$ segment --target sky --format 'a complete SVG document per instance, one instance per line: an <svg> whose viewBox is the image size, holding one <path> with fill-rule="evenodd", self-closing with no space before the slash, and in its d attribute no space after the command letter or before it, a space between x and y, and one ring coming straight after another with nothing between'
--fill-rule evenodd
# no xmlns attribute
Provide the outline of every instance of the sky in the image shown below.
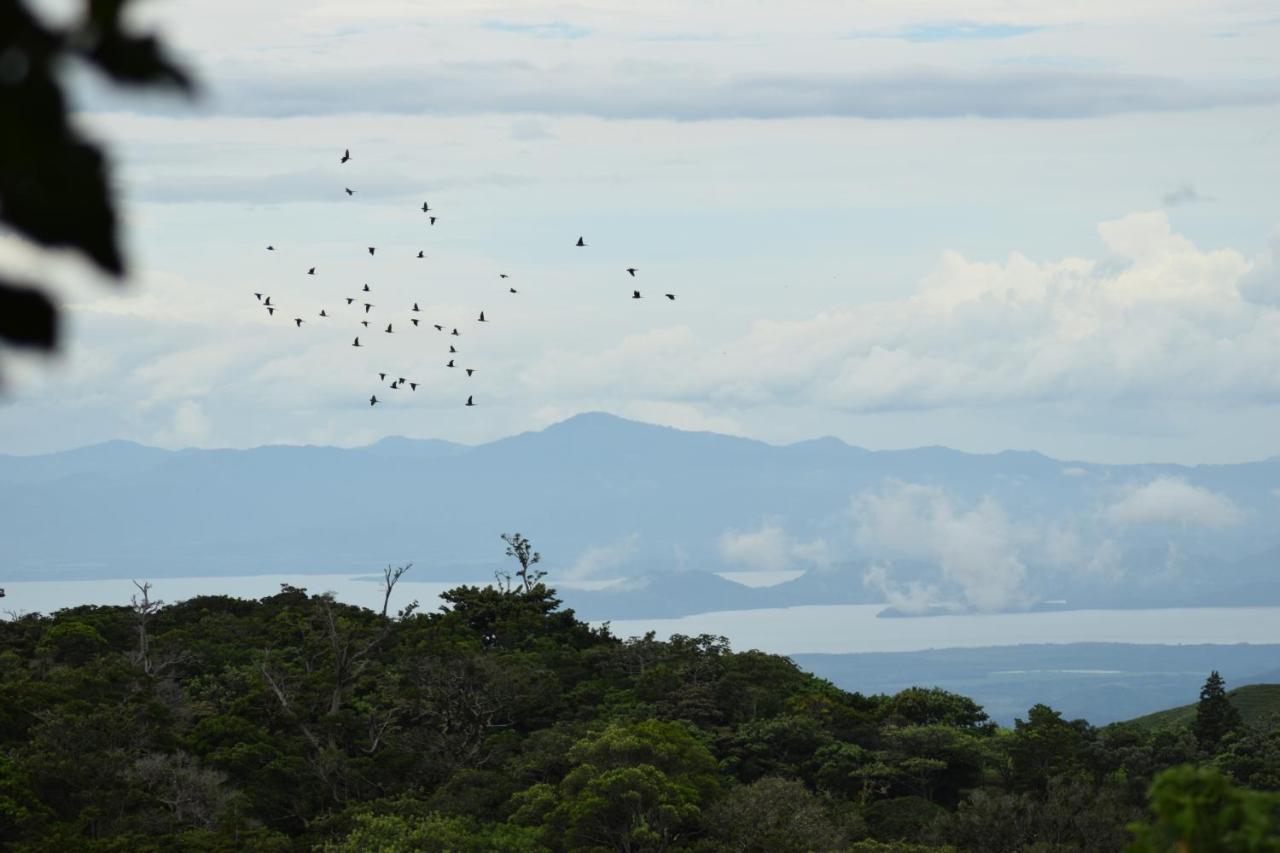
<svg viewBox="0 0 1280 853"><path fill-rule="evenodd" d="M53 279L67 309L65 347L55 358L0 353L0 454L48 452L118 438L164 447L245 447L271 443L364 444L390 434L480 443L596 409L663 424L788 442L829 435L870 449L938 445L977 452L1032 448L1063 459L1203 463L1280 455L1280 19L1272 2L822 2L344 3L169 0L135 9L138 28L159 30L203 84L198 100L109 91L88 75L72 73L79 120L115 154L133 272L123 287L100 280L75 258L39 254L0 233L0 265ZM362 329L344 299L370 283L375 317L396 330ZM379 371L422 382L417 392L392 391L376 380ZM474 377L444 367L451 341ZM252 294L266 292L282 310L268 318ZM450 341L426 327L437 321L463 334ZM411 303L422 307L423 328L409 326ZM54 18L67 4L40 4Z"/></svg>

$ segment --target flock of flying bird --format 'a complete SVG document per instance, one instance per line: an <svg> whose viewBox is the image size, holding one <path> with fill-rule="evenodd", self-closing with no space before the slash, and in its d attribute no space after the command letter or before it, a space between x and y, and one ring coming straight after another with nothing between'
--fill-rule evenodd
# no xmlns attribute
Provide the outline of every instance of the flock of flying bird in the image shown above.
<svg viewBox="0 0 1280 853"><path fill-rule="evenodd" d="M376 306L370 301L372 290L366 282L358 297L345 297L346 305L353 310L358 306L363 308L359 322L364 329L371 328L371 312ZM406 386L415 392L421 383L387 372L378 372L379 381L383 382L392 377L388 387L393 390L401 390ZM273 304L271 295L256 291L254 296L271 317L280 307ZM455 369L458 353L456 346L451 343L448 350L449 360L444 366ZM422 213L428 214L429 225L434 226L438 217L432 213L432 208L424 201L421 208ZM338 162L343 165L353 158L347 148ZM394 334L394 320L386 324L383 334ZM449 326L448 337L461 337L458 328ZM434 322L431 326L438 333L445 333L446 326ZM295 328L300 328L308 321L301 317L294 317ZM374 392L367 401L371 407L381 402ZM414 302L407 313L414 314L421 313L418 303ZM421 317L410 317L409 322L416 328L420 327ZM474 395L468 395L464 406L475 407ZM364 346L358 334L350 345L358 348ZM634 279L638 270L634 267L629 267L624 271ZM333 316L326 309L322 309L317 316L327 319ZM581 248L588 247L581 235L574 246ZM482 309L475 322L482 323L488 322ZM637 300L642 298L640 290L633 290L631 299ZM476 368L462 368L469 378L475 373ZM368 246L367 251L370 256L376 256L376 246ZM353 196L356 192L349 187L343 187L348 197ZM676 295L672 293L665 293L666 300L675 301ZM518 294L517 289L508 284L508 294ZM307 275L316 276L316 266L307 270ZM504 281L509 279L509 274L499 272L499 278ZM425 258L425 251L419 250L416 256L419 260ZM274 245L267 245L267 251L276 251Z"/></svg>

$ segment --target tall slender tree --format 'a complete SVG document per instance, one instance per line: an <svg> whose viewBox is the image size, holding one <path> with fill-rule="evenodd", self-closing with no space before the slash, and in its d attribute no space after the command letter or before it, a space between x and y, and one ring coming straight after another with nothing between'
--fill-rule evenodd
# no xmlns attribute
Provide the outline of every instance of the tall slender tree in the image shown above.
<svg viewBox="0 0 1280 853"><path fill-rule="evenodd" d="M1224 681L1217 670L1211 672L1201 690L1193 730L1201 748L1210 749L1217 746L1226 734L1241 727L1243 722L1238 710L1232 705L1227 695Z"/></svg>

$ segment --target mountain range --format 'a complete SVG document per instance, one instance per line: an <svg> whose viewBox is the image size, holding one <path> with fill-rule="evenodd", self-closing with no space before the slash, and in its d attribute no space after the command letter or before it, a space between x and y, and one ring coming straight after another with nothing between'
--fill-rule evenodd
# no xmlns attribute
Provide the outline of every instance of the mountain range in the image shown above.
<svg viewBox="0 0 1280 853"><path fill-rule="evenodd" d="M574 593L572 602L592 618L617 618L793 604L885 601L899 606L909 590L952 608L1018 609L1065 601L1070 607L1280 603L1280 458L1233 465L1111 465L1059 461L1031 451L978 455L938 447L872 452L828 437L781 446L733 436L677 430L590 412L545 428L477 446L393 436L365 447L269 446L243 450L165 450L119 441L39 456L0 456L0 574L10 580L368 571L392 563L415 562L417 575L452 581L488 580L506 562L499 533L519 530L543 553L550 580L624 579L616 588ZM804 569L801 578L768 588L748 588L719 577L716 571ZM981 598L983 583L1007 592L1003 600Z"/></svg>

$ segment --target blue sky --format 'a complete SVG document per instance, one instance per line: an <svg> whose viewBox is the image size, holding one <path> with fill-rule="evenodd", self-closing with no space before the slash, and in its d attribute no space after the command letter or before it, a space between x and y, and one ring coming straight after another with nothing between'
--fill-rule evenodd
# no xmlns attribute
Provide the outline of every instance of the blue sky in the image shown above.
<svg viewBox="0 0 1280 853"><path fill-rule="evenodd" d="M150 3L139 22L159 28L201 75L207 94L193 106L155 98L122 98L82 85L83 121L118 153L136 274L123 290L100 284L72 259L44 260L0 236L0 261L55 277L70 307L68 347L56 360L6 356L7 397L0 405L0 452L37 453L118 437L171 447L307 442L357 445L391 433L480 442L594 408L677 426L728 431L782 442L829 434L870 448L938 444L982 452L1018 447L1092 460L1227 461L1280 454L1280 267L1274 187L1280 186L1280 34L1266 3L1012 3L758 4L491 3L204 3ZM369 277L388 320L407 325L409 303L456 326L487 310L490 324L466 329L471 381L444 370L439 339L396 335L352 356L353 317L319 321ZM421 378L422 389L368 410L379 367ZM272 292L284 316L265 317L252 292ZM428 229L418 208L425 197L441 218ZM506 294L499 271L521 291Z"/></svg>

